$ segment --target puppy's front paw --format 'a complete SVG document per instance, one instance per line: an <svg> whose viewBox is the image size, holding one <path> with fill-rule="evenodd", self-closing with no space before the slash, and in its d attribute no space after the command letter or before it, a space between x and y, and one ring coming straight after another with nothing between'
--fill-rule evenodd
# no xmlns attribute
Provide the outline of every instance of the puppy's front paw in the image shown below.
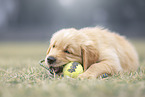
<svg viewBox="0 0 145 97"><path fill-rule="evenodd" d="M96 75L83 73L79 75L78 78L81 79L96 79Z"/></svg>

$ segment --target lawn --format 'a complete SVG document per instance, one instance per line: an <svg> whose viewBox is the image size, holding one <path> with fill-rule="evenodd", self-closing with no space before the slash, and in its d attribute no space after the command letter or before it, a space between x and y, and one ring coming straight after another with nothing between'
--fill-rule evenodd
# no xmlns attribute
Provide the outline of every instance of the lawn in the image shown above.
<svg viewBox="0 0 145 97"><path fill-rule="evenodd" d="M0 97L145 97L145 40L134 40L132 41L136 48L139 54L140 60L140 66L137 72L133 73L127 73L118 75L114 75L114 76L102 79L101 77L97 79L89 80L70 79L64 78L53 78L49 76L47 70L40 67L38 63L39 61L40 60L45 58L45 54L48 47L48 43L46 42L0 42Z"/></svg>

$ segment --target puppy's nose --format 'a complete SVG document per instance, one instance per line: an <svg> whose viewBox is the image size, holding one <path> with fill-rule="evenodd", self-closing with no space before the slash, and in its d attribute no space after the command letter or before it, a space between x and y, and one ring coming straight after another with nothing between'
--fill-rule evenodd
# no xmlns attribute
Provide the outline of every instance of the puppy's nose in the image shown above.
<svg viewBox="0 0 145 97"><path fill-rule="evenodd" d="M57 59L51 56L50 55L47 59L47 60L49 64L53 64L56 60Z"/></svg>

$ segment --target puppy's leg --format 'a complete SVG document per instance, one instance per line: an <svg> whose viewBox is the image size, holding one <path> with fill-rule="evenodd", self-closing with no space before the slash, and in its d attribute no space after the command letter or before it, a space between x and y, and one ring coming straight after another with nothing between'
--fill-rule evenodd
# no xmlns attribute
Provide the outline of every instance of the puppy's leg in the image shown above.
<svg viewBox="0 0 145 97"><path fill-rule="evenodd" d="M96 78L102 74L107 73L108 74L112 74L116 73L120 71L122 71L122 66L121 68L120 62L116 54L114 52L114 56L113 54L110 56L106 57L106 59L104 59L98 63L95 63L90 66L85 72L79 75L79 78L83 79L87 78L85 79L89 79Z"/></svg>

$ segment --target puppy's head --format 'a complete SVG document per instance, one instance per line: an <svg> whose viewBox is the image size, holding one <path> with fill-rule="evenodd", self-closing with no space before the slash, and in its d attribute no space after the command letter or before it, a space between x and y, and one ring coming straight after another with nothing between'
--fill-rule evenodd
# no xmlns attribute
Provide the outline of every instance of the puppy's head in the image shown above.
<svg viewBox="0 0 145 97"><path fill-rule="evenodd" d="M65 29L57 32L52 36L50 43L50 45L47 51L47 55L45 59L45 63L48 64L49 67L55 71L55 73L60 74L62 71L64 65L72 61L76 61L82 64L83 64L85 71L89 65L92 64L94 57L96 56L94 51L95 51L93 46L92 41L87 40L87 37L78 31L79 30L73 29Z"/></svg>

